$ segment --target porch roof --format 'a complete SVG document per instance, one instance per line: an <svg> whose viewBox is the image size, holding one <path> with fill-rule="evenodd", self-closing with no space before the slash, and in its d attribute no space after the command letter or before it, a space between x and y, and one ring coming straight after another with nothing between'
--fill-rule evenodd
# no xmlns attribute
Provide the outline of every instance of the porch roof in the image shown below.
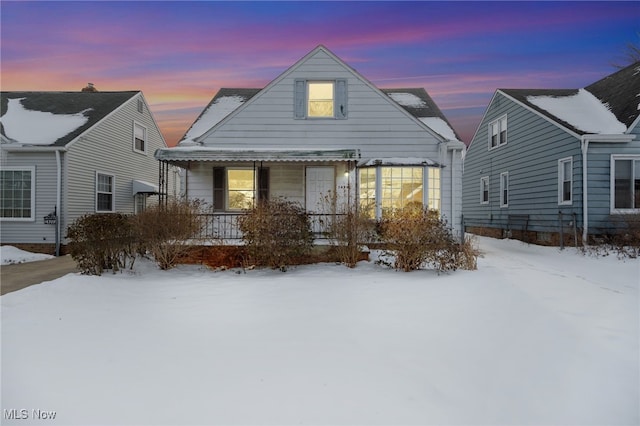
<svg viewBox="0 0 640 426"><path fill-rule="evenodd" d="M391 158L382 158L364 159L358 163L358 167L388 166L440 166L439 163L431 159L424 157L395 157Z"/></svg>
<svg viewBox="0 0 640 426"><path fill-rule="evenodd" d="M181 147L162 149L158 149L155 153L156 160L172 163L182 163L192 161L258 161L281 162L303 162L336 161L351 161L359 159L360 155L359 150L355 149L329 149L325 150L279 149L220 149L211 147L195 146L190 146L186 147Z"/></svg>

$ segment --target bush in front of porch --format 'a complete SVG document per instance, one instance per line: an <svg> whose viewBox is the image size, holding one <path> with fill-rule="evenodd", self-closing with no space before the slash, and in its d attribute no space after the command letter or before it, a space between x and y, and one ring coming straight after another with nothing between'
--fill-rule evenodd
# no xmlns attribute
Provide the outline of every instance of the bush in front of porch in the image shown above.
<svg viewBox="0 0 640 426"><path fill-rule="evenodd" d="M265 266L286 271L288 266L294 264L295 259L310 253L313 246L313 234L308 216L305 211L299 204L280 198L261 201L245 215L238 218L238 223L247 252L249 263L259 266Z"/></svg>

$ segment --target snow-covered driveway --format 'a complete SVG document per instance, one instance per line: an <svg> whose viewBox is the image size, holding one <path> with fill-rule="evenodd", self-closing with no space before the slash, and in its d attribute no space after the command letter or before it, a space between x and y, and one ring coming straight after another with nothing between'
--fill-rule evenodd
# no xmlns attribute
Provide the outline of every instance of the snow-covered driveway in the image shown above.
<svg viewBox="0 0 640 426"><path fill-rule="evenodd" d="M56 411L56 417L45 424L394 424L639 424L639 292L640 260L584 257L574 251L526 245L517 241L478 238L484 257L479 260L479 270L438 275L432 271L394 272L364 261L352 270L334 264L302 266L285 273L267 270L212 272L192 265L163 273L148 263L140 264L136 272L96 277L73 275L2 296L2 424L25 424L23 420L7 420L5 410L24 408L31 420L38 410Z"/></svg>

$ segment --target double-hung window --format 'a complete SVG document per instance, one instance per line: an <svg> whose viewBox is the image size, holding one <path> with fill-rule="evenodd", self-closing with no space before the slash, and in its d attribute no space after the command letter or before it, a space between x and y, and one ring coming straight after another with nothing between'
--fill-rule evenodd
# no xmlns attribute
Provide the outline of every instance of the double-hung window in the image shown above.
<svg viewBox="0 0 640 426"><path fill-rule="evenodd" d="M489 176L485 176L480 178L480 204L489 204Z"/></svg>
<svg viewBox="0 0 640 426"><path fill-rule="evenodd" d="M558 160L558 204L563 205L572 205L572 174L573 176L572 158L570 157Z"/></svg>
<svg viewBox="0 0 640 426"><path fill-rule="evenodd" d="M629 156L614 155L611 159L611 211L615 213L638 213L640 210L640 156L633 155Z"/></svg>
<svg viewBox="0 0 640 426"><path fill-rule="evenodd" d="M109 174L97 173L96 174L96 212L111 212L115 211L114 200L115 176Z"/></svg>
<svg viewBox="0 0 640 426"><path fill-rule="evenodd" d="M504 172L500 174L500 207L508 207L509 197L509 172Z"/></svg>
<svg viewBox="0 0 640 426"><path fill-rule="evenodd" d="M215 211L238 211L252 208L257 200L266 200L269 196L269 168L217 167L213 168L213 206Z"/></svg>
<svg viewBox="0 0 640 426"><path fill-rule="evenodd" d="M347 116L347 79L323 80L312 80L296 79L294 89L294 117L297 119L345 119Z"/></svg>
<svg viewBox="0 0 640 426"><path fill-rule="evenodd" d="M147 128L138 123L134 122L133 146L134 151L142 153L146 153L146 148L147 132Z"/></svg>
<svg viewBox="0 0 640 426"><path fill-rule="evenodd" d="M490 149L507 143L507 116L505 115L489 123L489 147Z"/></svg>
<svg viewBox="0 0 640 426"><path fill-rule="evenodd" d="M4 167L0 172L0 216L1 220L31 221L35 220L35 167L17 168Z"/></svg>

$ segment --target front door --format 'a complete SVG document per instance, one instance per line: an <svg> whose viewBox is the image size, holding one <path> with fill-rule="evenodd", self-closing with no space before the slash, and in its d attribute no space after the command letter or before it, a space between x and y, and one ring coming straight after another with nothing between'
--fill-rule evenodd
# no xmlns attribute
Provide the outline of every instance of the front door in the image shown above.
<svg viewBox="0 0 640 426"><path fill-rule="evenodd" d="M308 212L321 213L327 213L331 211L331 206L327 199L331 200L335 191L335 168L332 166L315 166L306 168L306 208Z"/></svg>

